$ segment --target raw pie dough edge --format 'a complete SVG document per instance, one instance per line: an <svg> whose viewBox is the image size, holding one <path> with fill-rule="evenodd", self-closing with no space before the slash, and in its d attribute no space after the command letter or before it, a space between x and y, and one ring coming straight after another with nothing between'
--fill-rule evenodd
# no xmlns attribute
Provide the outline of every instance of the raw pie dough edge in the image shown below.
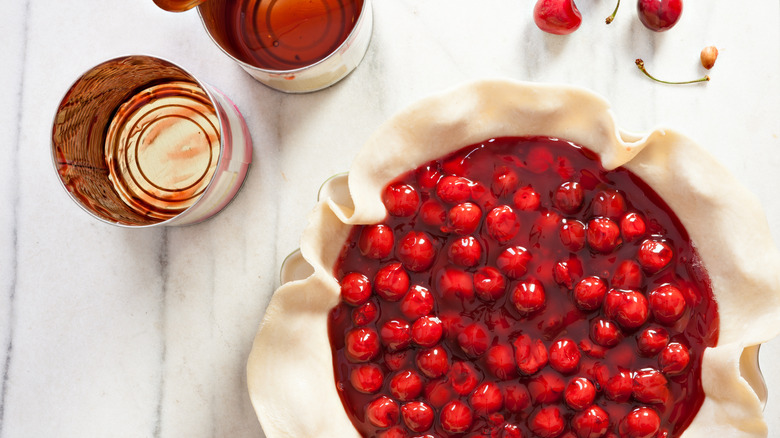
<svg viewBox="0 0 780 438"><path fill-rule="evenodd" d="M709 435L752 438L767 437L760 399L740 373L739 362L743 348L770 340L780 331L780 259L759 201L703 149L675 131L658 129L644 136L618 130L607 101L591 92L572 86L542 85L500 80L476 82L424 99L397 114L380 127L356 157L349 175L349 193L319 201L301 240L301 252L315 272L306 279L285 284L275 292L255 340L247 366L249 394L267 437L358 437L337 395L327 328L327 314L338 302L339 287L331 272L352 224L380 222L387 214L381 201L382 187L401 174L462 147L500 136L542 136L563 138L598 152L606 169L623 165L644 179L670 205L688 231L710 275L721 319L719 346L704 353L702 379L707 399L683 438L703 438Z"/></svg>

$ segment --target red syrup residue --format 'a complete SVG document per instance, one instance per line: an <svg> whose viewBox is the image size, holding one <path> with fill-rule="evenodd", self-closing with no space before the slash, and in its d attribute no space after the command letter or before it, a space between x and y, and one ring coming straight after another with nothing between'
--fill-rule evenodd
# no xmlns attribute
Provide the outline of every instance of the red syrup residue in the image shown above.
<svg viewBox="0 0 780 438"><path fill-rule="evenodd" d="M390 213L381 226L354 226L333 273L342 285L342 301L328 316L337 389L351 421L363 437L649 437L677 437L687 428L702 404L701 361L704 349L717 343L718 315L708 277L683 226L662 199L638 177L626 169L604 170L594 153L565 141L545 138L501 138L470 146L399 177L385 190L384 201Z"/></svg>

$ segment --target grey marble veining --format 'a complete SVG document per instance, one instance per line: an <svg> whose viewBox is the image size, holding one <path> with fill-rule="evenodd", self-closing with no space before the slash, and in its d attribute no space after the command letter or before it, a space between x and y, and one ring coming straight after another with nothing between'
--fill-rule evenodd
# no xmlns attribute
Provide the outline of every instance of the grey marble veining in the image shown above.
<svg viewBox="0 0 780 438"><path fill-rule="evenodd" d="M625 2L613 25L602 24L614 6L611 2L579 2L584 20L582 28L568 38L543 34L533 25L531 0L489 0L478 5L466 0L374 0L374 35L363 63L342 82L329 89L306 95L284 95L257 83L211 44L195 13L171 14L157 9L151 0L96 1L3 0L0 106L0 324L0 364L3 374L0 399L0 438L35 437L263 437L246 392L245 363L255 332L277 282L282 259L295 249L321 183L331 175L348 170L355 153L381 122L403 107L427 95L470 80L491 77L576 84L594 90L609 99L620 125L635 132L670 125L702 143L763 201L774 237L780 238L780 206L774 188L774 172L780 164L780 80L780 30L780 5L775 1L759 0L748 9L738 2L687 2L682 20L670 33L650 34L636 19L632 4ZM205 223L182 228L134 231L107 226L91 219L69 200L54 176L49 151L51 119L63 94L81 72L110 57L141 52L170 59L231 97L246 118L253 138L255 159L241 193L225 211ZM704 74L698 63L699 49L712 43L722 49L710 83L702 86L668 87L650 82L635 69L634 59L641 56L658 76L687 79ZM780 360L780 341L774 339L761 350L771 396L767 412L771 437L780 435L780 375L773 365Z"/></svg>
<svg viewBox="0 0 780 438"><path fill-rule="evenodd" d="M19 150L21 127L20 114L17 110L21 102L24 85L24 72L26 61L26 45L27 21L14 19L26 15L28 2L18 2L9 6L11 12L1 19L0 27L4 28L5 67L0 70L0 83L7 84L0 92L0 98L8 109L0 112L0 126L4 127L0 133L0 143L7 145L3 149L4 160L0 160L0 202L5 206L0 213L0 283L0 341L0 434L6 415L6 404L10 375L9 371L13 350L14 327L16 323L15 312L15 299L17 287L17 278L18 262L16 255L18 249L17 226L19 219L17 212L19 201L19 191L17 185L19 178Z"/></svg>

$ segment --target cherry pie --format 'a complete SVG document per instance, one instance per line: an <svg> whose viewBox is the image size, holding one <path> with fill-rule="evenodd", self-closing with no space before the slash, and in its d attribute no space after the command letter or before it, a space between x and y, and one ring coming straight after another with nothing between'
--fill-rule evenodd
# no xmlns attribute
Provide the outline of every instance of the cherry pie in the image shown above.
<svg viewBox="0 0 780 438"><path fill-rule="evenodd" d="M485 80L425 100L386 122L358 156L349 175L348 188L332 189L313 211L300 248L312 271L307 278L285 284L274 294L247 364L250 394L267 437L506 437L579 438L766 437L759 372L750 363L752 348L780 331L780 260L758 202L700 148L676 132L660 129L642 137L618 130L604 100L580 89Z"/></svg>

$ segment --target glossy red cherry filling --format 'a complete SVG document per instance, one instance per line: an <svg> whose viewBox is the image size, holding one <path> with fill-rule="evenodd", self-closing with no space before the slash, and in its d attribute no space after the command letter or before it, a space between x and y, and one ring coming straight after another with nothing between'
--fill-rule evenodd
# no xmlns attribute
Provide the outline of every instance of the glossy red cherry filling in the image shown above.
<svg viewBox="0 0 780 438"><path fill-rule="evenodd" d="M684 228L663 201L635 175L623 168L605 172L592 152L564 141L542 138L501 138L470 146L398 178L382 193L389 215L382 224L355 226L335 268L342 301L328 316L337 389L350 419L363 437L588 437L677 437L689 425L704 399L700 381L702 352L717 341L718 314L707 277Z"/></svg>

